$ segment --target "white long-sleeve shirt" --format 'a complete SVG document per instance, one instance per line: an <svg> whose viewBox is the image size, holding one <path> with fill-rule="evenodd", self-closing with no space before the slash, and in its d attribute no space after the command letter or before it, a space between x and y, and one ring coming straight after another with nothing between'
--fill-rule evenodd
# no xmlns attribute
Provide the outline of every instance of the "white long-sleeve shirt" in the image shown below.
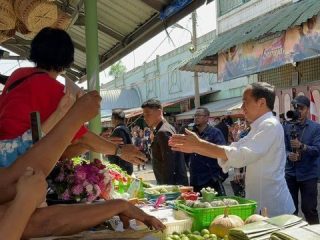
<svg viewBox="0 0 320 240"><path fill-rule="evenodd" d="M256 200L258 204L257 212L266 206L269 216L271 217L283 214L291 214L295 211L295 207L285 179L285 169L286 157L284 137L284 132L282 127L278 120L273 116L270 111L254 121L251 125L251 129L248 135L237 142L233 143L229 146L224 146L225 152L229 160L225 161L219 158L218 162L225 172L231 167L238 168L246 166L246 178L245 182L246 198Z"/></svg>

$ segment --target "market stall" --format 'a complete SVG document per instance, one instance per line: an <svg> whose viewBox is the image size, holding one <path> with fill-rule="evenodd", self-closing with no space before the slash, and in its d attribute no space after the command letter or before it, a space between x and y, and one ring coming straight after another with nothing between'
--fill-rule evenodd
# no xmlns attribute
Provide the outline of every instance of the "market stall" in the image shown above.
<svg viewBox="0 0 320 240"><path fill-rule="evenodd" d="M166 185L156 186L143 181L143 179L129 176L117 166L98 160L90 162L80 158L76 158L71 161L59 163L55 171L55 175L51 177L51 191L56 193L56 199L49 199L50 204L61 203L72 203L102 201L106 199L121 198L126 199L147 213L160 219L167 227L163 232L151 230L138 221L131 221L129 230L124 228L120 218L116 216L95 227L75 235L46 238L37 238L38 240L61 239L139 239L187 240L200 239L215 240L219 239L238 240L246 239L263 240L282 240L310 239L315 240L320 239L320 225L310 226L299 217L292 215L284 215L268 218L267 208L263 211L262 215L255 214L257 203L253 200L232 196L219 197L213 188L203 188L200 193L193 192L192 186L182 186ZM82 187L78 186L80 182Z"/></svg>

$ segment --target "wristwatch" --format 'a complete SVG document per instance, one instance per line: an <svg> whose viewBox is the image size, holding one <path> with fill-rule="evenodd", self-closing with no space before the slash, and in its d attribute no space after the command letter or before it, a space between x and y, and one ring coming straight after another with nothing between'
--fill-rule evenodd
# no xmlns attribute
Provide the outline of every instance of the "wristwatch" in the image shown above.
<svg viewBox="0 0 320 240"><path fill-rule="evenodd" d="M122 147L119 145L116 146L115 156L116 156L120 157L122 154Z"/></svg>

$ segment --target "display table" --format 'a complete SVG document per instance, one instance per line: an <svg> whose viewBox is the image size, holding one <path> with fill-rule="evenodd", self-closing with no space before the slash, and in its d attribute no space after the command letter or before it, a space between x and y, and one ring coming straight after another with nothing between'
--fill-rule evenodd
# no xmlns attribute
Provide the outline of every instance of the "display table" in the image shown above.
<svg viewBox="0 0 320 240"><path fill-rule="evenodd" d="M192 219L187 216L179 211L173 210L172 208L164 207L158 209L158 210L151 206L145 206L140 208L150 215L154 216L161 220L166 225L166 229L162 232L153 230L146 229L145 225L141 225L141 230L136 231L134 230L127 230L124 232L117 232L108 230L96 231L86 231L70 236L51 237L39 238L33 238L30 240L86 240L109 239L115 239L119 240L124 239L137 239L150 240L165 239L166 236L175 232L181 232L185 230L190 230L192 226Z"/></svg>

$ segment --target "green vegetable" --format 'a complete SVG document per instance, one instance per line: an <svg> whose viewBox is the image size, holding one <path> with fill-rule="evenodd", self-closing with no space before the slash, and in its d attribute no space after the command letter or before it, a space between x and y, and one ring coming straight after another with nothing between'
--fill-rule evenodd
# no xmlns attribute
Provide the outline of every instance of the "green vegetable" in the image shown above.
<svg viewBox="0 0 320 240"><path fill-rule="evenodd" d="M194 231L193 234L196 235L201 235L199 231Z"/></svg>
<svg viewBox="0 0 320 240"><path fill-rule="evenodd" d="M203 236L207 234L209 235L210 233L208 229L202 229L201 232L202 237Z"/></svg>

